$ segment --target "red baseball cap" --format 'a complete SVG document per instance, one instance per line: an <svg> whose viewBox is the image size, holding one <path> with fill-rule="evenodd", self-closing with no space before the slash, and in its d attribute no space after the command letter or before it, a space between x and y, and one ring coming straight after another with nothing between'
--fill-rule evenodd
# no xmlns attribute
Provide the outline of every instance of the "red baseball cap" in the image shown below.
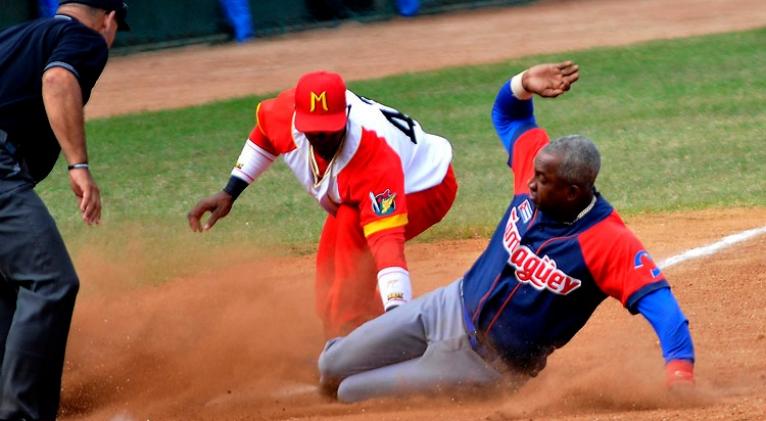
<svg viewBox="0 0 766 421"><path fill-rule="evenodd" d="M346 110L346 85L340 74L324 71L316 71L302 75L297 84L295 91L295 128L302 132L336 132L345 127L347 119Z"/></svg>

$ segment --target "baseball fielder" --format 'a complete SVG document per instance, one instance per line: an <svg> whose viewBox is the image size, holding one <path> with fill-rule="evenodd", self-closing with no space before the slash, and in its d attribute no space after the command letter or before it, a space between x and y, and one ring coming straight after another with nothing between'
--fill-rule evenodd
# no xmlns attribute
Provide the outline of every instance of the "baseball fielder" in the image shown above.
<svg viewBox="0 0 766 421"><path fill-rule="evenodd" d="M316 305L328 338L344 334L366 321L411 299L411 286L404 253L404 243L442 219L454 201L457 187L451 164L451 146L445 139L424 132L418 122L394 109L359 96L347 90L339 74L319 71L303 75L295 88L284 91L278 97L264 101L257 108L257 124L250 134L224 191L202 200L188 215L191 229L198 231L211 228L218 218L225 216L240 193L266 170L280 154L306 190L328 213L318 248L316 274ZM205 227L200 226L200 218L207 210L213 213Z"/></svg>
<svg viewBox="0 0 766 421"><path fill-rule="evenodd" d="M497 382L503 373L518 382L535 375L545 367L547 358L566 343L580 330L600 303L608 296L618 299L632 314L641 313L657 332L666 364L668 384L693 383L694 350L686 321L664 276L641 244L594 185L600 166L600 155L591 141L581 136L568 136L549 144L548 134L536 124L531 96L554 97L564 93L579 77L578 66L571 62L534 66L505 83L498 93L492 113L495 128L509 155L508 163L514 174L515 194L486 249L463 278L365 324L346 337L329 341L319 359L322 387L346 403L381 396Z"/></svg>

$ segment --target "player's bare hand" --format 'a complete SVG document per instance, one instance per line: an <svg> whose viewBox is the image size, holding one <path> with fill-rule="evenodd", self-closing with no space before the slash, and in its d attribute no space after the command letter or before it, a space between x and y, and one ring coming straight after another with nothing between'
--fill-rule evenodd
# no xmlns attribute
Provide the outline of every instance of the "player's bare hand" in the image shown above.
<svg viewBox="0 0 766 421"><path fill-rule="evenodd" d="M543 97L557 97L570 89L571 85L579 79L579 66L571 61L566 61L561 63L541 64L530 67L522 76L522 85L525 90L529 92L535 93Z"/></svg>
<svg viewBox="0 0 766 421"><path fill-rule="evenodd" d="M214 226L218 219L225 217L231 210L233 203L232 196L228 193L222 191L199 201L196 205L187 215L189 225L193 232L198 232L207 231ZM202 224L201 219L206 212L210 212L211 214L206 223Z"/></svg>
<svg viewBox="0 0 766 421"><path fill-rule="evenodd" d="M100 191L92 177L88 168L77 168L69 171L71 188L78 200L79 204L79 208L84 222L89 225L100 223L101 207Z"/></svg>

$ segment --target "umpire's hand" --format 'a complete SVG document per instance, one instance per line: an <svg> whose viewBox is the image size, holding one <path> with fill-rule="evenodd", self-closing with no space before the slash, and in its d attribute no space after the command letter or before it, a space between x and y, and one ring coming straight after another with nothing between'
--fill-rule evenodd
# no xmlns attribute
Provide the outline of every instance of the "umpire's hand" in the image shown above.
<svg viewBox="0 0 766 421"><path fill-rule="evenodd" d="M201 200L196 205L187 215L190 228L195 232L200 232L209 230L214 226L218 219L225 217L231 210L233 203L233 199L231 195L224 191L222 191ZM201 219L204 213L209 211L212 214L205 224L201 227Z"/></svg>
<svg viewBox="0 0 766 421"><path fill-rule="evenodd" d="M79 208L84 222L89 225L100 223L101 209L100 191L92 177L88 167L85 168L77 168L69 170L70 182L72 190L79 201Z"/></svg>

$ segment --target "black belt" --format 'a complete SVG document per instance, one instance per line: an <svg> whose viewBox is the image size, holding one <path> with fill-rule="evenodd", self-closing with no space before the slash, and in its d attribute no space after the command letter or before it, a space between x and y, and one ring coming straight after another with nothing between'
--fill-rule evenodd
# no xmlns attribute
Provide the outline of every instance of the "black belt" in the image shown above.
<svg viewBox="0 0 766 421"><path fill-rule="evenodd" d="M13 156L15 156L16 152L16 150L15 146L8 141L8 137L7 132L6 132L1 129L0 130L0 147L2 147L3 148Z"/></svg>
<svg viewBox="0 0 766 421"><path fill-rule="evenodd" d="M532 358L523 362L516 360L510 361L500 357L501 355L484 333L480 332L476 327L472 320L471 313L466 306L462 291L462 280L460 288L463 319L470 345L473 351L480 355L485 361L500 371L508 370L508 369L534 377L545 367L547 358L555 349L552 345L535 358Z"/></svg>
<svg viewBox="0 0 766 421"><path fill-rule="evenodd" d="M491 362L496 359L498 354L494 349L487 341L485 337L478 330L473 322L469 312L465 305L465 303L461 295L463 319L466 331L471 348L486 361Z"/></svg>

